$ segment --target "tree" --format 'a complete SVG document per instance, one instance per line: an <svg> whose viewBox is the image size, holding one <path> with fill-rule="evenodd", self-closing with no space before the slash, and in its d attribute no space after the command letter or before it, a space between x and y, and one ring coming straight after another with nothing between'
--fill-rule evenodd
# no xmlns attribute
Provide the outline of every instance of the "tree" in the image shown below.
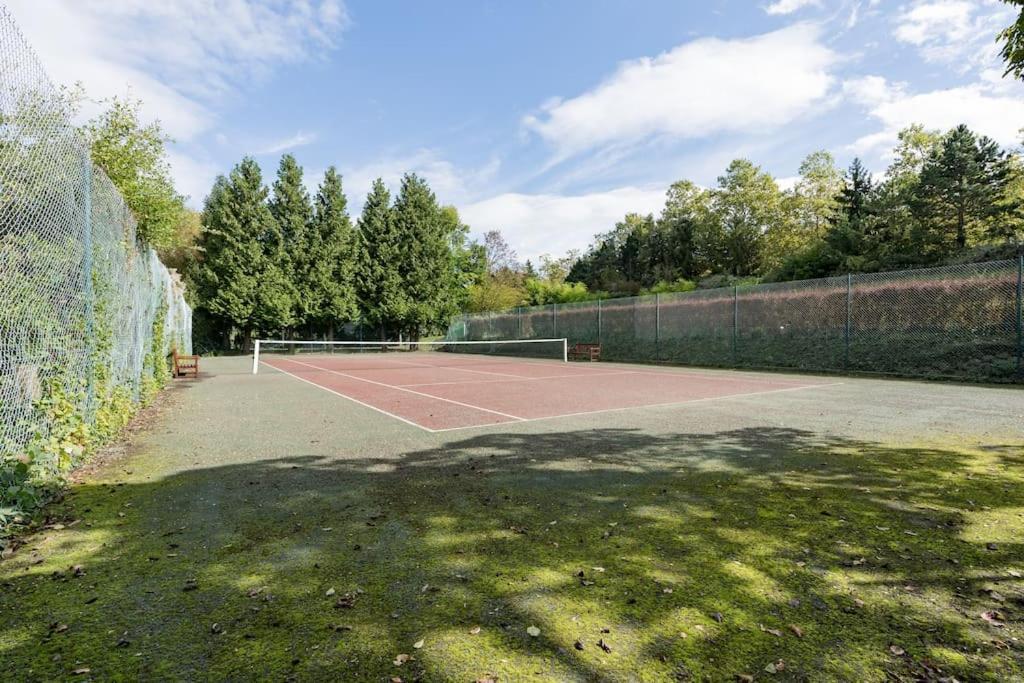
<svg viewBox="0 0 1024 683"><path fill-rule="evenodd" d="M303 183L303 171L291 154L285 154L281 159L268 208L278 227L277 236L280 241L279 246L270 250L268 255L273 261L276 270L291 284L294 295L289 303L292 309L289 317L299 324L309 324L317 313L317 297L309 289L309 277L315 255L309 251L310 244L307 235L307 228L312 220L313 211L309 196Z"/></svg>
<svg viewBox="0 0 1024 683"><path fill-rule="evenodd" d="M655 278L660 281L667 281L679 278L692 278L717 267L721 258L717 234L710 219L710 193L687 179L672 183L666 194L666 202L661 214L658 228L665 251L661 255L662 268Z"/></svg>
<svg viewBox="0 0 1024 683"><path fill-rule="evenodd" d="M356 294L360 310L365 319L379 326L382 339L388 339L406 317L409 306L399 266L401 246L390 204L390 195L382 180L378 178L367 197L358 225Z"/></svg>
<svg viewBox="0 0 1024 683"><path fill-rule="evenodd" d="M947 134L938 148L932 151L922 168L912 205L919 218L932 232L940 250L948 253L950 235L955 250L965 250L969 237L985 233L988 222L1007 209L999 203L1005 198L1010 169L1006 156L994 141L984 136L979 138L965 125L960 125Z"/></svg>
<svg viewBox="0 0 1024 683"><path fill-rule="evenodd" d="M218 177L204 205L202 243L204 256L195 273L194 282L200 295L201 305L215 320L219 320L226 335L231 326L241 331L244 349L248 347L254 333L261 331L276 332L291 325L291 285L274 261L281 242L278 227L266 204L268 191L263 182L258 164L248 156L234 168L228 178Z"/></svg>
<svg viewBox="0 0 1024 683"><path fill-rule="evenodd" d="M807 156L801 164L799 170L800 178L794 189L796 223L798 231L797 240L804 243L796 246L801 247L814 240L822 238L835 217L838 206L837 196L843 189L843 179L841 171L836 167L834 159L828 151L820 150Z"/></svg>
<svg viewBox="0 0 1024 683"><path fill-rule="evenodd" d="M167 159L165 146L170 140L157 121L144 126L140 120L140 101L115 97L107 101L108 109L86 124L83 130L90 144L92 161L103 169L122 195L136 220L138 238L155 247L167 246L172 239L184 211L184 199L174 188Z"/></svg>
<svg viewBox="0 0 1024 683"><path fill-rule="evenodd" d="M491 274L495 275L502 271L510 271L514 272L519 269L516 254L499 230L491 230L484 234L484 244L488 269Z"/></svg>
<svg viewBox="0 0 1024 683"><path fill-rule="evenodd" d="M1014 23L1004 29L997 35L1002 44L1000 53L1006 65L1004 75L1012 75L1018 79L1024 79L1024 0L1002 0L1012 6L1022 7Z"/></svg>
<svg viewBox="0 0 1024 683"><path fill-rule="evenodd" d="M392 211L395 231L399 238L399 266L403 287L408 303L402 328L415 338L424 330L444 326L456 311L454 299L457 287L452 246L452 231L458 227L445 219L433 193L425 181L416 174L411 173L404 176Z"/></svg>
<svg viewBox="0 0 1024 683"><path fill-rule="evenodd" d="M357 308L354 284L355 268L355 236L347 210L347 200L343 190L342 177L332 165L326 171L313 203L312 217L305 239L305 293L308 298L307 313L319 330L325 332L329 338L333 338L337 323L349 322L357 315Z"/></svg>
<svg viewBox="0 0 1024 683"><path fill-rule="evenodd" d="M783 218L781 207L782 195L774 179L748 160L738 159L731 163L723 176L719 177L718 186L713 192L713 218L718 222L720 233L723 270L735 276L751 275L759 270L772 267L777 254L765 259L762 250L765 233L771 228L779 226Z"/></svg>

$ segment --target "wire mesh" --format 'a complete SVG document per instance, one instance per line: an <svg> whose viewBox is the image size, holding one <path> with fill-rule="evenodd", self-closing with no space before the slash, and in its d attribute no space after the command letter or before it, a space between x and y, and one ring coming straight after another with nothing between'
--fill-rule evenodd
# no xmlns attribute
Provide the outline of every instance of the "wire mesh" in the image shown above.
<svg viewBox="0 0 1024 683"><path fill-rule="evenodd" d="M89 148L72 122L73 106L64 93L54 87L6 10L0 7L0 453L18 453L34 435L46 435L48 426L38 403L52 383L60 387L88 421L114 391L125 391L137 401L146 377L154 374L154 362L164 362L173 344L184 353L191 353L191 313L178 278L162 265L154 252L138 243L134 219L111 180L90 162ZM162 348L154 350L154 340L161 341Z"/></svg>
<svg viewBox="0 0 1024 683"><path fill-rule="evenodd" d="M1024 383L1023 263L1020 259L925 269L655 295L520 309L514 312L522 322L525 336L566 336L570 343L601 343L603 360L675 363L710 366L877 373L904 376ZM491 328L484 337L480 335L480 320L490 319L491 314L463 316L448 332L452 339L500 339L505 331Z"/></svg>

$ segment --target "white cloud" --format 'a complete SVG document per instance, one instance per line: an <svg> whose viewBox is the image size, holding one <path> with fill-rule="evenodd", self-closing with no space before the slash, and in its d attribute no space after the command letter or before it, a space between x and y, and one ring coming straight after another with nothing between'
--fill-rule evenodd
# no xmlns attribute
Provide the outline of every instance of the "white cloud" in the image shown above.
<svg viewBox="0 0 1024 683"><path fill-rule="evenodd" d="M299 131L293 135L273 142L255 152L258 155L269 155L276 154L310 144L318 138L315 134Z"/></svg>
<svg viewBox="0 0 1024 683"><path fill-rule="evenodd" d="M466 201L494 178L501 165L497 158L492 159L480 168L461 170L449 161L442 159L432 150L422 149L410 154L389 157L366 165L341 168L343 179L350 205L359 210L375 179L381 178L393 193L398 190L402 176L406 173L416 173L426 180L442 204L460 204Z"/></svg>
<svg viewBox="0 0 1024 683"><path fill-rule="evenodd" d="M778 0L765 7L765 11L771 15L786 15L808 6L819 6L819 0Z"/></svg>
<svg viewBox="0 0 1024 683"><path fill-rule="evenodd" d="M144 101L144 117L160 119L169 133L178 140L189 140L210 127L214 119L210 102L267 74L276 65L311 58L317 50L330 48L348 20L341 0L306 0L289 4L266 0L255 2L209 2L205 0L180 0L176 2L154 2L147 0L11 0L7 6L54 81L65 84L81 81L93 99L125 94L129 90Z"/></svg>
<svg viewBox="0 0 1024 683"><path fill-rule="evenodd" d="M167 155L172 177L177 190L188 197L188 205L196 209L201 209L206 196L209 192L218 173L227 171L210 162L199 161L187 155L171 149Z"/></svg>
<svg viewBox="0 0 1024 683"><path fill-rule="evenodd" d="M862 154L894 144L899 130L914 123L920 123L929 128L946 130L962 123L967 125L974 131L989 136L1005 147L1015 145L1019 138L1019 130L1024 119L1024 102L1019 85L1013 95L991 90L982 84L969 85L915 94L906 93L905 86L888 84L877 76L852 81L844 86L844 91L852 94L867 93L866 101L870 115L883 124L883 130L861 137L849 147L854 151Z"/></svg>
<svg viewBox="0 0 1024 683"><path fill-rule="evenodd" d="M786 124L814 109L827 95L833 80L829 70L838 56L819 41L819 28L808 24L798 24L788 28L747 39L727 40L704 38L680 46L659 56L621 63L615 73L593 89L569 100L554 100L542 106L540 113L526 117L523 124L556 146L563 157L596 147L632 143L657 134L681 139L698 138L721 132L759 132Z"/></svg>
<svg viewBox="0 0 1024 683"><path fill-rule="evenodd" d="M993 60L998 50L994 38L998 31L1012 20L1012 11L1000 2L985 0L971 2L966 0L919 0L897 15L894 36L898 41L917 47L925 61L953 64L963 71L982 66Z"/></svg>
<svg viewBox="0 0 1024 683"><path fill-rule="evenodd" d="M594 235L610 229L629 212L656 213L662 209L665 197L665 188L622 187L611 191L568 196L563 195L506 193L460 207L460 215L478 237L490 229L499 229L522 258L536 260L542 254L563 254L571 249L583 249L590 244Z"/></svg>

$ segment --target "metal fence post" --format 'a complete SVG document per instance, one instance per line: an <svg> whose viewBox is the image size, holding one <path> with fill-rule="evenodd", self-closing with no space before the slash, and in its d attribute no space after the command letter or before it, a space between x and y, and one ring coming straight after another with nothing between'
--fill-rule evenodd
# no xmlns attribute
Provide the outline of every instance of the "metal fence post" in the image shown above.
<svg viewBox="0 0 1024 683"><path fill-rule="evenodd" d="M845 324L844 339L844 370L849 368L849 361L852 324L852 274L847 274L846 308Z"/></svg>
<svg viewBox="0 0 1024 683"><path fill-rule="evenodd" d="M87 150L82 157L83 189L83 292L85 315L85 338L87 371L86 376L86 418L91 422L94 416L95 392L95 372L94 363L96 363L94 342L95 338L95 305L93 287L93 236L92 213L92 188L93 172L90 154Z"/></svg>
<svg viewBox="0 0 1024 683"><path fill-rule="evenodd" d="M655 293L655 312L656 316L655 323L655 359L660 361L660 293Z"/></svg>
<svg viewBox="0 0 1024 683"><path fill-rule="evenodd" d="M738 360L738 287L734 285L734 302L732 338L732 345L733 365L737 364Z"/></svg>
<svg viewBox="0 0 1024 683"><path fill-rule="evenodd" d="M1017 338L1017 371L1018 375L1024 375L1024 250L1018 254L1017 283L1017 292L1016 297L1017 301L1016 314Z"/></svg>
<svg viewBox="0 0 1024 683"><path fill-rule="evenodd" d="M552 337L557 339L557 308L558 304L553 302L552 307L553 330Z"/></svg>

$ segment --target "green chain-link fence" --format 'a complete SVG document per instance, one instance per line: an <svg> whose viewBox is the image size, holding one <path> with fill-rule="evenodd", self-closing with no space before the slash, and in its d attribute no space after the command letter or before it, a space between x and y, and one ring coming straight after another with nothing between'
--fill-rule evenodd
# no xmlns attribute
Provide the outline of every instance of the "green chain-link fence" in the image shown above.
<svg viewBox="0 0 1024 683"><path fill-rule="evenodd" d="M478 340L567 337L570 343L601 343L603 360L671 363L727 367L795 369L813 371L879 373L915 377L955 378L979 381L1024 382L1022 323L1022 259L832 278L513 309L505 312L463 316L453 324L448 335L455 339Z"/></svg>
<svg viewBox="0 0 1024 683"><path fill-rule="evenodd" d="M89 423L111 399L138 401L145 387L158 375L172 344L187 354L191 348L191 312L182 295L182 287L151 250L137 242L135 220L109 178L90 162L90 149L73 124L71 102L52 84L6 10L0 7L0 455L17 454L31 438L46 437L48 415L39 402L58 390Z"/></svg>

